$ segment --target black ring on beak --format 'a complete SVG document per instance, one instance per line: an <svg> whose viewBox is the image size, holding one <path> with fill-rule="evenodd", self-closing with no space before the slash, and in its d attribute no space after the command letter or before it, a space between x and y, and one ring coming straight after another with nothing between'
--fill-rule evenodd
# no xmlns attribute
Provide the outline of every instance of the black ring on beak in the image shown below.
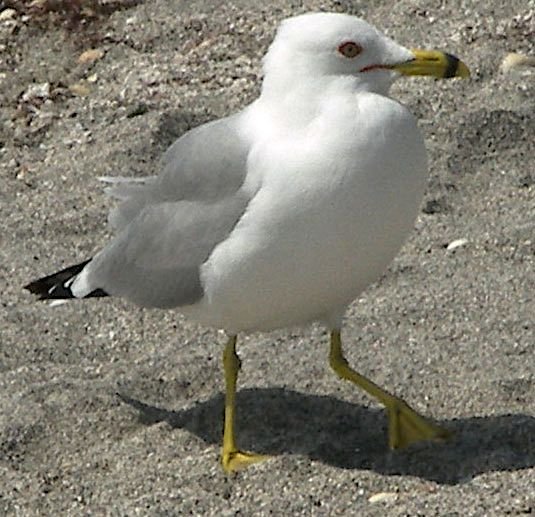
<svg viewBox="0 0 535 517"><path fill-rule="evenodd" d="M447 53L445 53L445 54L447 58L448 65L444 73L444 78L451 78L456 76L460 60L455 56Z"/></svg>

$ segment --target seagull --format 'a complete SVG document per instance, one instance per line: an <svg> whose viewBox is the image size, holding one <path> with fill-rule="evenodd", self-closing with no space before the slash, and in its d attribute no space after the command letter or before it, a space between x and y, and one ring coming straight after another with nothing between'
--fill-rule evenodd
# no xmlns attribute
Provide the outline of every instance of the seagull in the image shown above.
<svg viewBox="0 0 535 517"><path fill-rule="evenodd" d="M44 300L121 296L143 307L174 309L201 324L226 331L228 339L223 354L226 395L221 462L225 472L232 472L266 459L267 455L240 450L235 439L235 397L240 360L236 350L237 334L303 325L317 320L330 330L329 364L338 376L357 385L385 406L388 418L388 444L393 450L423 440L445 440L449 433L350 367L343 354L341 335L342 319L349 304L371 283L377 280L402 246L415 221L425 189L428 172L425 145L415 118L405 106L388 95L391 84L401 76L470 77L468 67L455 56L439 51L404 48L358 17L335 13L310 13L283 20L264 58L262 90L258 98L236 114L196 127L177 139L164 154L159 175L143 178L107 177L107 193L117 200L108 217L115 236L92 258L30 283L24 287Z"/></svg>

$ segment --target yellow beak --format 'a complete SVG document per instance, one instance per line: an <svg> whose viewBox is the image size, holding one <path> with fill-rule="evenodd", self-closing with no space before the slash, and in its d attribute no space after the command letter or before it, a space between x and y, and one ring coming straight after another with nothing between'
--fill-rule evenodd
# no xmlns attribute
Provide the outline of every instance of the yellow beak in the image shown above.
<svg viewBox="0 0 535 517"><path fill-rule="evenodd" d="M457 77L466 78L470 77L470 72L467 66L463 62L453 55L439 51L432 50L410 49L414 55L414 59L406 62L394 65L391 68L400 72L401 74L409 76L430 76L438 78L448 78Z"/></svg>

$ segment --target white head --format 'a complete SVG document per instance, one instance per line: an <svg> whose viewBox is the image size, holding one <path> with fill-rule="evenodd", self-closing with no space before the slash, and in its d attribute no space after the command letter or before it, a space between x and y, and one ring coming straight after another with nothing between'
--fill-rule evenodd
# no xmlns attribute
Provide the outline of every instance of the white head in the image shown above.
<svg viewBox="0 0 535 517"><path fill-rule="evenodd" d="M411 51L399 45L359 18L350 15L331 13L311 13L290 18L282 22L264 60L265 84L285 89L302 82L316 81L343 76L354 80L356 88L385 93L399 73L389 68L381 68L382 65L390 65L408 61L414 58Z"/></svg>
<svg viewBox="0 0 535 517"><path fill-rule="evenodd" d="M351 82L355 90L371 91L386 95L392 82L401 75L427 75L439 78L460 77L469 77L468 68L457 57L438 51L410 50L398 44L361 19L349 15L333 13L311 13L290 18L282 22L264 60L264 69L265 75L263 91L274 91L277 95L302 86L324 84L330 80L344 78Z"/></svg>

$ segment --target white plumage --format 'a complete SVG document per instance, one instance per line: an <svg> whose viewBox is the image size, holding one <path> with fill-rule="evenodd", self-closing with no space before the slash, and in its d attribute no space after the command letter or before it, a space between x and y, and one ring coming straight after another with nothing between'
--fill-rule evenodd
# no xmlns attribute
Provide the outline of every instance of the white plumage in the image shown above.
<svg viewBox="0 0 535 517"><path fill-rule="evenodd" d="M345 15L315 14L290 19L283 24L265 59L265 76L261 97L239 114L199 127L178 140L164 158L165 167L159 178L119 182L109 190L122 203L111 212L110 221L119 234L84 269L72 285L73 293L80 298L99 288L113 295L125 296L144 306L179 307L187 315L203 323L233 332L269 329L319 320L338 327L346 306L383 271L398 250L412 225L425 187L426 167L424 143L415 121L406 108L386 95L398 72L385 68L364 73L358 71L375 63L397 63L411 59L411 53L385 37L363 21ZM352 60L335 51L343 41L356 41L365 51Z"/></svg>
<svg viewBox="0 0 535 517"><path fill-rule="evenodd" d="M142 180L112 179L108 192L120 201L108 218L117 235L92 259L31 283L26 288L46 299L113 295L125 297L143 306L174 308L203 323L226 330L229 337L223 356L226 387L222 465L228 473L264 459L264 455L240 451L235 440L235 393L240 362L236 352L236 334L243 331L266 330L320 320L331 329L329 363L338 375L363 388L385 406L389 417L389 447L402 447L421 440L443 440L449 436L448 431L426 420L408 405L350 368L342 353L340 329L345 308L367 285L376 280L396 253L413 225L424 190L427 172L424 142L410 111L387 95L390 85L399 74L449 77L470 75L466 66L453 56L437 51L406 50L358 18L337 14L311 14L289 19L283 23L263 62L265 75L260 97L240 113L194 129L175 142L164 156L162 174Z"/></svg>

